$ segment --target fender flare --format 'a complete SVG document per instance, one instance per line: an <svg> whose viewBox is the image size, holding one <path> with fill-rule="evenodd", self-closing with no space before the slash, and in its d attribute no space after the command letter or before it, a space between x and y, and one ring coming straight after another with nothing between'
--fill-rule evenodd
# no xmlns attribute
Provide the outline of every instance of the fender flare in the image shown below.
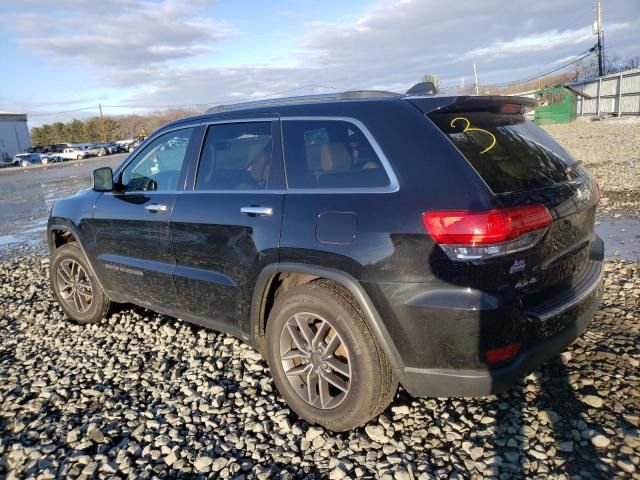
<svg viewBox="0 0 640 480"><path fill-rule="evenodd" d="M334 269L320 266L298 263L288 263L271 264L265 267L258 276L254 290L251 306L250 323L251 341L258 350L262 352L262 340L264 336L264 326L266 322L264 315L266 296L273 280L278 273L294 273L307 274L332 280L346 288L358 303L364 312L367 323L376 340L386 355L394 371L398 373L404 371L404 365L400 355L385 325L372 301L360 283L352 276L344 272Z"/></svg>
<svg viewBox="0 0 640 480"><path fill-rule="evenodd" d="M88 256L80 239L79 233L77 229L74 225L63 223L50 223L47 228L47 241L49 248L50 256L53 254L55 245L53 242L52 231L57 230L62 230L71 234L76 240L76 242L86 260L92 275L97 281L100 288L105 295L112 300L109 296L96 272L93 264L89 256Z"/></svg>

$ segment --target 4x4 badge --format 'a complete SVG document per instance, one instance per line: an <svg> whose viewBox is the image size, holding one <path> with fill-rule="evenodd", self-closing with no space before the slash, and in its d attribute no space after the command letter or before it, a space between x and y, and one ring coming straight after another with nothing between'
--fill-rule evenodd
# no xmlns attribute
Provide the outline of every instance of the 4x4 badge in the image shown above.
<svg viewBox="0 0 640 480"><path fill-rule="evenodd" d="M520 259L522 260L515 260L511 267L510 268L509 273L512 274L523 271L526 267L526 263L524 259Z"/></svg>

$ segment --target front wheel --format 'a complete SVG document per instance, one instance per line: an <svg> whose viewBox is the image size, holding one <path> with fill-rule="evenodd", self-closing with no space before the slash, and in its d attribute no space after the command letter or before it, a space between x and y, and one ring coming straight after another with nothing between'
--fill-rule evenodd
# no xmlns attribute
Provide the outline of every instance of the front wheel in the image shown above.
<svg viewBox="0 0 640 480"><path fill-rule="evenodd" d="M62 309L69 318L77 323L84 324L96 323L106 316L112 304L105 294L94 276L82 251L75 243L69 243L61 246L54 251L50 264L50 281L55 295Z"/></svg>
<svg viewBox="0 0 640 480"><path fill-rule="evenodd" d="M364 315L355 301L343 288L327 280L317 280L310 283L295 287L278 297L269 316L266 332L268 362L277 388L292 409L301 417L311 424L319 424L333 431L347 431L364 424L383 411L393 399L398 385L388 361L368 327Z"/></svg>

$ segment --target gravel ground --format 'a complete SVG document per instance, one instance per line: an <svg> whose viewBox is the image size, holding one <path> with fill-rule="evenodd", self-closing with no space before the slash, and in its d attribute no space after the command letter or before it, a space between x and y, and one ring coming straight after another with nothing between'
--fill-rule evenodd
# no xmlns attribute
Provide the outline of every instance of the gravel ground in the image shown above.
<svg viewBox="0 0 640 480"><path fill-rule="evenodd" d="M637 219L640 208L640 117L623 117L594 121L584 118L569 124L547 125L543 127L578 160L581 160L591 173L596 177L604 194L598 211L601 216L626 214L632 211Z"/></svg>
<svg viewBox="0 0 640 480"><path fill-rule="evenodd" d="M630 478L640 473L640 395L639 360L640 267L637 263L607 262L605 300L592 325L568 352L530 376L506 394L482 399L411 399L402 389L390 408L365 427L349 433L335 434L299 421L276 392L264 361L250 348L231 337L202 329L143 309L125 307L98 325L82 327L67 322L51 293L46 273L48 261L36 255L0 263L0 478L131 478L213 476L224 478L333 478L372 476L397 479L450 478Z"/></svg>

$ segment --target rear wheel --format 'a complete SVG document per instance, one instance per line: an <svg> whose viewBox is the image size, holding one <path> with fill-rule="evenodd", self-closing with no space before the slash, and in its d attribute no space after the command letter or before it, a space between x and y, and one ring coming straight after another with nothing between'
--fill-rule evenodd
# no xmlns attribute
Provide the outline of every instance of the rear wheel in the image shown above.
<svg viewBox="0 0 640 480"><path fill-rule="evenodd" d="M358 305L344 289L327 280L317 280L310 283L295 287L278 297L269 316L266 333L268 362L278 390L293 410L309 423L318 424L335 431L350 430L365 423L383 411L394 397L397 387L389 362L375 340Z"/></svg>
<svg viewBox="0 0 640 480"><path fill-rule="evenodd" d="M61 308L70 319L82 324L96 323L106 316L109 310L111 302L102 290L97 280L91 272L86 259L80 248L74 243L68 243L57 248L53 254L50 264L50 281Z"/></svg>

